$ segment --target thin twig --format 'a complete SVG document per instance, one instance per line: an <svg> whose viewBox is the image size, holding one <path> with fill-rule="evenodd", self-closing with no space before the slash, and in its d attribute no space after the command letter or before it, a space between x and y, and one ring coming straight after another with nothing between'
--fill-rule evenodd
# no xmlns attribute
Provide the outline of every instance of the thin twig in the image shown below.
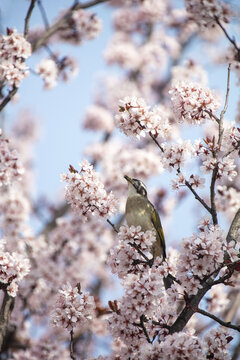
<svg viewBox="0 0 240 360"><path fill-rule="evenodd" d="M136 250L137 250L137 252L146 260L146 264L147 262L150 266L151 263L151 266L149 267L151 267L153 263L153 259L149 259L142 251L138 246L137 244L133 242L134 243L129 242L128 244Z"/></svg>
<svg viewBox="0 0 240 360"><path fill-rule="evenodd" d="M163 148L159 143L155 137L151 134L151 131L149 134L150 136L159 148L164 154L164 149Z"/></svg>
<svg viewBox="0 0 240 360"><path fill-rule="evenodd" d="M29 30L29 24L32 12L34 8L36 1L37 0L31 0L31 1L27 14L25 18L24 35L25 39L27 39Z"/></svg>
<svg viewBox="0 0 240 360"><path fill-rule="evenodd" d="M45 25L46 30L50 29L49 28L49 23L46 12L41 0L37 0L37 2L39 9L40 10L44 25Z"/></svg>
<svg viewBox="0 0 240 360"><path fill-rule="evenodd" d="M191 184L186 180L185 179L185 184L193 194L195 196L195 200L196 198L204 207L211 215L211 209L206 203L197 193L193 188Z"/></svg>
<svg viewBox="0 0 240 360"><path fill-rule="evenodd" d="M210 111L206 109L204 111L211 117L215 119L218 124L220 121L220 119Z"/></svg>
<svg viewBox="0 0 240 360"><path fill-rule="evenodd" d="M73 329L70 331L70 356L72 360L77 360L74 354L73 345L73 339L74 341L73 336L74 336Z"/></svg>
<svg viewBox="0 0 240 360"><path fill-rule="evenodd" d="M217 150L213 154L215 159L218 160L218 155L221 147L224 129L223 128L223 118L226 112L228 104L230 85L230 75L231 65L230 63L228 67L227 84L227 88L226 92L224 108L221 112L219 121L218 126L219 124L218 135L218 146ZM217 213L216 209L215 196L215 184L217 179L218 169L218 161L217 161L213 170L212 175L210 189L210 193L211 211L213 223L214 225L218 224Z"/></svg>
<svg viewBox="0 0 240 360"><path fill-rule="evenodd" d="M240 49L237 45L236 41L232 38L229 35L217 16L214 17L216 22L222 30L227 38L234 47L236 49L238 56L238 61L240 61Z"/></svg>
<svg viewBox="0 0 240 360"><path fill-rule="evenodd" d="M230 322L226 322L220 319L214 315L202 309L198 308L197 308L196 312L201 314L212 319L217 322L221 325L225 327L227 327L238 331L239 333L240 331L240 326L234 325Z"/></svg>
<svg viewBox="0 0 240 360"><path fill-rule="evenodd" d="M118 231L113 223L108 219L107 220L107 221L112 227L115 232L118 233Z"/></svg>

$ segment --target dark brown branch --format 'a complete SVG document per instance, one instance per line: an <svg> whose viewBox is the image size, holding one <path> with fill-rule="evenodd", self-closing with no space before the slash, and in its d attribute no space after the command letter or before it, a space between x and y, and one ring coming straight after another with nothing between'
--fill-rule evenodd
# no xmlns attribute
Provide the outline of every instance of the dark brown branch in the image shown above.
<svg viewBox="0 0 240 360"><path fill-rule="evenodd" d="M32 13L33 10L36 2L36 0L31 0L31 1L27 14L25 18L24 35L25 39L27 39L29 30L29 24Z"/></svg>
<svg viewBox="0 0 240 360"><path fill-rule="evenodd" d="M238 57L238 61L240 61L240 48L238 47L236 42L235 39L231 38L217 16L215 16L215 20L216 22L222 30L227 38L234 47L236 49Z"/></svg>
<svg viewBox="0 0 240 360"><path fill-rule="evenodd" d="M15 298L9 296L6 290L4 290L4 296L0 312L0 352L1 352L4 341L7 331L11 313L13 309L14 303Z"/></svg>
<svg viewBox="0 0 240 360"><path fill-rule="evenodd" d="M57 32L71 17L73 12L80 9L86 9L101 3L108 1L109 0L93 0L83 4L75 3L67 12L63 17L50 27L42 34L40 38L39 38L33 43L32 48L33 52L40 48L42 45L46 44L47 40Z"/></svg>
<svg viewBox="0 0 240 360"><path fill-rule="evenodd" d="M18 88L14 86L12 90L10 90L8 94L3 100L0 104L0 113L4 108L6 106L16 93L18 89Z"/></svg>
<svg viewBox="0 0 240 360"><path fill-rule="evenodd" d="M116 233L118 233L118 231L113 223L108 219L107 220L107 221L111 226Z"/></svg>
<svg viewBox="0 0 240 360"><path fill-rule="evenodd" d="M193 194L195 196L195 200L196 198L204 207L211 215L211 212L212 214L211 209L205 202L197 193L193 188L190 183L186 180L185 179L185 184Z"/></svg>
<svg viewBox="0 0 240 360"><path fill-rule="evenodd" d="M144 321L148 321L145 316L146 315L141 315L140 318L140 323L133 322L135 323L132 324L142 329L146 338L148 342L148 343L152 344L152 342L148 334L147 330L145 326Z"/></svg>
<svg viewBox="0 0 240 360"><path fill-rule="evenodd" d="M164 150L157 140L151 133L151 131L149 134L152 139L162 152L164 153Z"/></svg>
<svg viewBox="0 0 240 360"><path fill-rule="evenodd" d="M73 328L70 332L70 356L72 360L77 360L74 354L73 343L74 339L73 338L74 334L73 333Z"/></svg>
<svg viewBox="0 0 240 360"><path fill-rule="evenodd" d="M230 322L226 322L220 319L214 315L202 309L197 308L196 312L201 314L212 319L217 322L221 325L225 327L227 327L238 331L239 333L240 331L240 324L239 326L235 325L234 325Z"/></svg>

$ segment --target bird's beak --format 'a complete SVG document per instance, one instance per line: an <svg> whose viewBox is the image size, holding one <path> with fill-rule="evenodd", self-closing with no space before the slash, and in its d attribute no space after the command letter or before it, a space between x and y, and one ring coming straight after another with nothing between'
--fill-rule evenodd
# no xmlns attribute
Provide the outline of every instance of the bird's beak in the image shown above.
<svg viewBox="0 0 240 360"><path fill-rule="evenodd" d="M132 179L130 177L126 175L124 175L124 177L128 182L132 183Z"/></svg>

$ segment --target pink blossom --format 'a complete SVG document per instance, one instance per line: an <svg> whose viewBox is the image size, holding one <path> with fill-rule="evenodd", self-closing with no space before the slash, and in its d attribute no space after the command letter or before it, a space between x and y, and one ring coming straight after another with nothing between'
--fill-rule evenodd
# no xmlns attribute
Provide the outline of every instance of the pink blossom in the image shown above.
<svg viewBox="0 0 240 360"><path fill-rule="evenodd" d="M81 9L74 11L71 16L65 24L63 24L59 31L55 36L57 40L71 42L76 45L81 44L85 40L90 40L96 38L102 30L102 23L100 19L96 15L91 12ZM64 16L62 13L60 17Z"/></svg>
<svg viewBox="0 0 240 360"><path fill-rule="evenodd" d="M12 253L6 252L3 247L5 241L1 240L0 261L0 283L6 284L7 291L10 296L15 297L18 289L19 282L29 273L30 269L30 264L29 260L19 253L14 252Z"/></svg>
<svg viewBox="0 0 240 360"><path fill-rule="evenodd" d="M58 74L58 69L57 65L55 61L51 59L43 59L36 67L36 72L42 77L44 81L44 85L45 89L50 89L56 86L57 82Z"/></svg>
<svg viewBox="0 0 240 360"><path fill-rule="evenodd" d="M86 220L87 213L96 214L101 217L105 218L111 216L116 210L116 200L113 193L107 194L103 184L101 182L97 173L93 170L93 166L89 164L88 160L81 163L81 169L80 173L73 169L69 174L61 174L61 180L67 182L65 195L67 201L71 206L74 212Z"/></svg>
<svg viewBox="0 0 240 360"><path fill-rule="evenodd" d="M120 101L120 105L119 110L120 114L116 116L116 124L126 135L135 136L139 139L141 136L145 137L146 133L150 133L155 136L161 136L165 139L170 130L169 122L164 113L163 108L159 107L155 107L152 111L149 111L149 106L146 105L144 99L140 98L133 97L131 98L127 97Z"/></svg>
<svg viewBox="0 0 240 360"><path fill-rule="evenodd" d="M55 326L64 327L62 328L72 329L76 327L86 328L89 324L90 320L94 317L95 304L94 299L88 292L81 292L78 286L72 287L68 282L65 286L64 284L62 288L59 292L56 302L56 308L52 312L51 316L52 322Z"/></svg>
<svg viewBox="0 0 240 360"><path fill-rule="evenodd" d="M230 331L226 328L220 327L219 328L210 330L204 337L206 353L208 357L210 357L214 360L214 359L219 360L230 360L231 358L228 350L229 346L229 339L228 339Z"/></svg>
<svg viewBox="0 0 240 360"><path fill-rule="evenodd" d="M31 54L31 47L30 43L26 41L22 35L18 33L16 29L11 30L9 29L7 35L0 35L0 55L1 59L0 72L0 80L4 85L7 84L12 87L14 86L18 87L23 79L27 76L29 72L27 71L28 67L26 66L25 61Z"/></svg>
<svg viewBox="0 0 240 360"><path fill-rule="evenodd" d="M0 139L0 187L4 185L9 185L15 181L21 179L21 177L24 172L24 170L19 160L16 150L11 150L9 140L1 138Z"/></svg>
<svg viewBox="0 0 240 360"><path fill-rule="evenodd" d="M213 28L217 26L216 24L215 17L216 17L221 21L227 23L230 21L230 16L233 15L229 5L220 0L206 0L202 1L194 0L185 0L186 8L190 15L197 24L202 27Z"/></svg>
<svg viewBox="0 0 240 360"><path fill-rule="evenodd" d="M173 111L177 118L179 122L185 121L191 124L200 124L211 118L208 112L215 114L220 105L215 95L208 89L202 87L196 83L180 81L175 83L169 92L171 96Z"/></svg>

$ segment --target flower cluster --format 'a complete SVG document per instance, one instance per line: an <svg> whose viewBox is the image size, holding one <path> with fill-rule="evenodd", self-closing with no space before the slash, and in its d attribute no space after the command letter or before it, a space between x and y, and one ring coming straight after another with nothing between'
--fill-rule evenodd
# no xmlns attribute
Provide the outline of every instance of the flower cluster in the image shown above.
<svg viewBox="0 0 240 360"><path fill-rule="evenodd" d="M126 226L122 226L119 230L118 235L118 242L115 247L110 250L110 254L108 259L108 263L110 266L113 273L117 273L119 278L124 278L130 273L138 273L145 268L141 263L144 259L138 252L134 246L135 246L142 252L146 255L150 250L153 244L156 240L156 236L154 232L149 230L145 232L141 231L141 226L136 227L132 226L130 227Z"/></svg>
<svg viewBox="0 0 240 360"><path fill-rule="evenodd" d="M200 178L200 176L196 174L197 175L192 174L189 178L188 182L191 186L193 189L198 188L204 188L205 180L204 178ZM186 185L186 180L185 175L180 172L179 172L176 178L172 180L172 189L177 190L179 190L181 186L182 186Z"/></svg>
<svg viewBox="0 0 240 360"><path fill-rule="evenodd" d="M126 135L135 136L139 139L141 136L145 137L146 133L151 133L154 137L160 136L165 139L170 129L169 123L164 112L162 107L158 106L154 107L152 111L148 111L150 107L146 105L144 99L135 97L127 97L120 101L119 113L116 117L116 126L120 128Z"/></svg>
<svg viewBox="0 0 240 360"><path fill-rule="evenodd" d="M75 10L72 15L68 20L61 28L59 32L55 35L62 41L71 42L77 45L81 44L85 40L90 40L96 38L102 30L102 23L100 19L92 13L82 9L78 10Z"/></svg>
<svg viewBox="0 0 240 360"><path fill-rule="evenodd" d="M162 160L165 167L171 172L173 168L179 170L185 163L190 157L193 153L193 147L190 141L189 140L183 141L179 140L176 144L172 145L167 143L162 144L162 146L164 151L162 154Z"/></svg>
<svg viewBox="0 0 240 360"><path fill-rule="evenodd" d="M66 56L61 59L60 60L53 56L53 59L49 58L44 59L36 66L35 71L40 75L44 82L44 88L48 90L56 86L58 78L60 78L64 81L69 81L73 77L77 75L78 71L78 66L76 60L68 56Z"/></svg>
<svg viewBox="0 0 240 360"><path fill-rule="evenodd" d="M102 106L96 105L91 105L91 106L87 108L86 115L85 114L84 124L83 124L86 129L89 129L97 131L104 131L108 133L112 131L114 126L113 117L110 111L109 111Z"/></svg>
<svg viewBox="0 0 240 360"><path fill-rule="evenodd" d="M0 242L0 283L6 285L6 288L9 295L15 297L18 289L19 282L29 273L30 269L30 263L28 259L23 257L23 255L14 252L10 253L5 251L4 248L5 241L1 239Z"/></svg>
<svg viewBox="0 0 240 360"><path fill-rule="evenodd" d="M86 220L87 213L97 214L97 215L105 218L111 216L116 210L116 200L113 193L107 194L102 183L99 178L98 174L93 170L93 166L89 164L88 160L81 163L81 172L77 172L71 165L69 174L61 174L62 181L67 182L65 195L67 201L71 206L74 212L80 216L81 216L83 220Z"/></svg>
<svg viewBox="0 0 240 360"><path fill-rule="evenodd" d="M185 0L186 8L189 13L193 19L200 27L212 28L216 26L215 16L221 21L228 23L229 19L232 14L229 5L219 0L205 0L201 1L195 0Z"/></svg>
<svg viewBox="0 0 240 360"><path fill-rule="evenodd" d="M229 329L221 327L218 327L220 328L210 330L204 337L206 354L208 359L209 358L219 360L230 360L231 357L228 350L229 346L229 342L233 339L232 338L229 334Z"/></svg>
<svg viewBox="0 0 240 360"><path fill-rule="evenodd" d="M68 283L62 287L62 288L59 292L56 303L56 308L52 312L51 316L52 322L55 326L66 328L70 330L77 326L83 329L89 325L89 321L94 317L95 304L94 297L90 296L88 292L80 292L80 285L73 287Z"/></svg>
<svg viewBox="0 0 240 360"><path fill-rule="evenodd" d="M153 268L146 268L145 272L141 272L136 274L128 274L122 282L125 290L125 294L113 309L112 315L107 319L112 336L116 339L120 338L128 347L133 348L140 342L145 342L146 340L145 336L141 328L135 325L140 322L140 317L144 314L145 316L152 317L156 312L159 306L159 301L163 296L163 284L161 280L162 278L158 268L154 266ZM149 335L153 337L154 329L150 320L146 325Z"/></svg>
<svg viewBox="0 0 240 360"><path fill-rule="evenodd" d="M148 344L141 348L141 353L143 356L144 360L150 360L154 359L165 360L179 359L192 360L204 360L205 358L203 352L202 345L197 337L183 332L178 332L173 335L169 335L165 337L164 341L160 343L156 342L153 346Z"/></svg>
<svg viewBox="0 0 240 360"><path fill-rule="evenodd" d="M205 145L202 144L200 140L195 141L194 146L194 152L195 156L199 156L202 162L200 170L206 173L212 172L215 167L217 170L217 178L220 179L223 177L227 177L230 182L237 176L235 160L231 156L231 154L227 156L225 154L221 157L217 158L216 153L218 146L215 141L215 137L211 138L213 139L207 137L204 141Z"/></svg>
<svg viewBox="0 0 240 360"><path fill-rule="evenodd" d="M23 174L24 170L20 163L18 159L18 156L16 151L11 149L9 145L9 141L6 139L0 138L0 187L4 185L8 185L15 181L20 179L22 174Z"/></svg>
<svg viewBox="0 0 240 360"><path fill-rule="evenodd" d="M58 69L57 65L55 61L51 59L44 59L36 66L35 71L43 78L44 82L44 85L45 89L50 89L56 86L57 82L58 74Z"/></svg>
<svg viewBox="0 0 240 360"><path fill-rule="evenodd" d="M225 239L225 235L218 225L214 226L209 224L199 229L201 230L199 234L194 233L191 237L183 239L183 248L184 250L181 254L178 266L178 278L188 294L196 294L197 291L201 286L199 279L202 279L212 273L224 262L224 251L227 251L231 260L234 261L238 259L238 247L234 242L227 244Z"/></svg>
<svg viewBox="0 0 240 360"><path fill-rule="evenodd" d="M16 29L12 30L8 29L7 35L0 35L0 55L1 59L0 70L0 80L3 84L7 84L11 87L15 86L18 87L20 83L28 74L27 68L25 61L31 54L31 46L29 42L25 40L23 36L18 33Z"/></svg>
<svg viewBox="0 0 240 360"><path fill-rule="evenodd" d="M196 83L181 81L175 83L169 92L171 98L173 111L177 118L179 122L185 121L191 124L200 124L211 118L211 114L213 114L216 112L220 105L215 95L207 88L202 87Z"/></svg>

